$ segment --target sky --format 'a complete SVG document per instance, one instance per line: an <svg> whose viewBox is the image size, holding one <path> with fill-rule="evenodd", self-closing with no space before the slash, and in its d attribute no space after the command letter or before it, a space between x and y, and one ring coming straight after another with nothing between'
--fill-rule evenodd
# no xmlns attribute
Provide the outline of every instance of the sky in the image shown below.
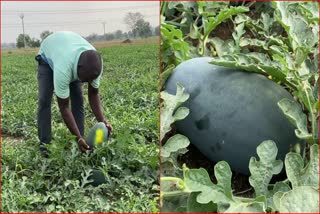
<svg viewBox="0 0 320 214"><path fill-rule="evenodd" d="M101 23L106 22L105 26L106 34L118 30L122 30L124 33L130 30L123 20L125 16L128 12L139 12L144 15L145 21L150 22L151 26L155 27L159 25L159 1L153 2L111 1L102 2L98 1L82 2L84 1L72 2L15 2L1 1L1 43L7 43L16 42L16 39L21 32L22 34L22 19L20 18L20 14L24 14L24 18L25 34L28 34L32 38L40 39L40 33L46 30L54 31L61 31L65 30L75 32L83 36L87 36L93 33L96 33L102 35L104 31L103 24Z"/></svg>

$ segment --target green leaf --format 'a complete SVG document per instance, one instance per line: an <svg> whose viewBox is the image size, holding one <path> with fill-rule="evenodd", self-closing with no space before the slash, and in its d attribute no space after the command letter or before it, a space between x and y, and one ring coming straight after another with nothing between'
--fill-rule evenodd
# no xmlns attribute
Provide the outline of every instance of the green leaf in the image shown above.
<svg viewBox="0 0 320 214"><path fill-rule="evenodd" d="M220 11L218 15L214 17L208 17L208 19L203 21L205 22L203 23L204 27L204 38L207 38L211 31L215 29L217 26L225 20L228 19L234 15L241 13L248 12L249 10L249 8L241 6L238 7L224 8Z"/></svg>
<svg viewBox="0 0 320 214"><path fill-rule="evenodd" d="M301 186L294 189L292 190L283 194L280 200L279 209L280 212L294 212L298 213L303 212L311 212L318 213L319 211L319 191L311 187L307 186Z"/></svg>
<svg viewBox="0 0 320 214"><path fill-rule="evenodd" d="M181 84L177 83L177 90L176 95L172 95L163 90L161 93L161 97L163 100L163 106L161 109L161 122L160 135L160 139L162 140L166 133L170 131L171 129L171 124L178 120L181 120L185 118L189 113L189 109L185 107L178 107L182 104L189 98L189 94L188 94L184 92L184 88Z"/></svg>
<svg viewBox="0 0 320 214"><path fill-rule="evenodd" d="M187 207L183 206L179 207L176 209L176 212L179 212L177 213L181 212L182 213L187 212Z"/></svg>
<svg viewBox="0 0 320 214"><path fill-rule="evenodd" d="M213 37L215 38L208 39L208 42L212 44L214 46L218 56L221 57L221 56L233 53L235 50L234 45L234 41L230 40L223 40L217 37Z"/></svg>
<svg viewBox="0 0 320 214"><path fill-rule="evenodd" d="M232 173L230 167L228 163L224 161L221 161L217 163L214 168L214 173L217 180L217 185L221 187L225 190L224 191L227 197L231 199L232 199L232 192L231 185Z"/></svg>
<svg viewBox="0 0 320 214"><path fill-rule="evenodd" d="M280 200L281 197L284 192L287 192L291 190L290 186L287 183L283 182L277 182L274 186L272 190L273 191L269 191L267 201L267 206L271 208L272 208L273 211L279 210L279 206ZM275 204L276 203L278 204Z"/></svg>
<svg viewBox="0 0 320 214"><path fill-rule="evenodd" d="M309 80L304 80L302 81L301 81L297 88L297 91L293 94L296 96L300 99L308 110L308 111L313 113L315 114L318 112L314 109L316 108L313 108L314 104L318 103L318 101L314 96L313 89L311 85L308 81ZM310 106L309 104L310 101Z"/></svg>
<svg viewBox="0 0 320 214"><path fill-rule="evenodd" d="M291 189L289 185L287 183L283 182L278 182L274 185L273 190L273 192L279 192L277 191L286 192L291 190Z"/></svg>
<svg viewBox="0 0 320 214"><path fill-rule="evenodd" d="M302 112L300 105L296 102L292 100L285 98L278 102L278 105L282 111L292 124L296 126L297 128L295 131L296 136L301 139L308 139L312 138L312 135L308 132L307 125L307 119L306 115Z"/></svg>
<svg viewBox="0 0 320 214"><path fill-rule="evenodd" d="M222 8L228 7L228 2L224 2L206 1L207 2L201 1L197 1L198 7L198 11L200 15L207 16L212 15L210 16L215 16L218 11Z"/></svg>
<svg viewBox="0 0 320 214"><path fill-rule="evenodd" d="M241 201L239 200L235 202L230 203L230 207L226 210L223 212L227 213L231 213L235 212L239 213L244 212L257 212L261 213L262 212L266 212L265 202L266 200L265 196L260 196L262 197L257 197L257 198L246 201Z"/></svg>
<svg viewBox="0 0 320 214"><path fill-rule="evenodd" d="M318 146L319 145L315 144L310 147L310 160L306 167L304 167L304 163L303 159L299 154L290 152L286 156L285 161L285 165L287 176L291 183L293 187L293 189L298 187L301 186L311 186L315 188L318 188L319 182L319 176L318 155Z"/></svg>
<svg viewBox="0 0 320 214"><path fill-rule="evenodd" d="M240 51L240 40L242 36L243 36L245 32L244 27L244 23L242 23L240 24L235 27L235 31L232 34L232 36L235 42L236 47L235 48L235 53L239 53Z"/></svg>
<svg viewBox="0 0 320 214"><path fill-rule="evenodd" d="M268 186L271 179L274 174L279 174L283 167L283 162L280 160L276 160L276 155L277 157L278 150L274 142L269 140L270 141L263 141L257 148L257 153L261 161L257 161L255 157L251 157L249 165L249 168L251 175L249 178L250 185L255 189L256 196L266 195L268 192Z"/></svg>
<svg viewBox="0 0 320 214"><path fill-rule="evenodd" d="M318 22L319 18L319 4L316 2L304 2L299 4L302 10L303 9L305 13L303 13L308 20L310 21L308 22Z"/></svg>
<svg viewBox="0 0 320 214"><path fill-rule="evenodd" d="M268 33L269 33L270 29L271 28L274 21L275 20L271 18L269 14L265 13L262 12L261 15L262 20L261 21L263 25L264 31Z"/></svg>
<svg viewBox="0 0 320 214"><path fill-rule="evenodd" d="M184 176L185 183L190 192L200 192L200 193L197 197L197 202L201 203L202 204L206 204L212 201L213 203L224 202L222 203L227 203L231 200L225 195L224 189L212 183L209 176L207 171L205 169L201 168L199 169L187 169L185 172L185 178Z"/></svg>
<svg viewBox="0 0 320 214"><path fill-rule="evenodd" d="M304 182L302 183L305 185L309 185L314 187L317 188L319 187L319 155L318 144L315 144L310 147L310 160L305 171L305 175L303 178Z"/></svg>
<svg viewBox="0 0 320 214"><path fill-rule="evenodd" d="M88 169L86 170L82 173L81 174L82 180L81 184L81 188L83 188L88 184L92 183L93 181L93 180L88 178L92 175L93 171L92 169Z"/></svg>
<svg viewBox="0 0 320 214"><path fill-rule="evenodd" d="M285 192L279 191L274 194L272 200L273 198L273 207L272 205L273 211L279 211L280 209L281 198L282 198Z"/></svg>
<svg viewBox="0 0 320 214"><path fill-rule="evenodd" d="M176 29L174 25L168 24L164 21L163 22L164 17L162 20L161 27L161 46L162 60L164 63L177 65L186 60L190 58L189 53L189 47L188 43L184 41L182 32L180 29Z"/></svg>
<svg viewBox="0 0 320 214"><path fill-rule="evenodd" d="M206 204L202 204L197 202L197 197L199 194L200 193L192 192L189 197L188 199L187 206L187 212L217 212L217 205L212 202L210 202Z"/></svg>
<svg viewBox="0 0 320 214"><path fill-rule="evenodd" d="M266 50L269 49L266 46L266 41L261 40L254 38L242 38L239 43L240 47L242 47L253 46L262 48Z"/></svg>
<svg viewBox="0 0 320 214"><path fill-rule="evenodd" d="M287 2L281 2L272 2L276 9L275 13L275 17L279 23L283 26L287 33L291 43L294 51L299 47L311 48L318 42L317 36L317 32L313 28L309 26L307 21L299 14L297 10L295 10L295 13L292 13L293 8L297 6L297 3Z"/></svg>
<svg viewBox="0 0 320 214"><path fill-rule="evenodd" d="M183 149L189 146L190 142L188 138L180 134L177 134L169 138L167 142L162 146L161 151L161 156L166 158L170 157L171 153L178 152L179 154L179 150Z"/></svg>
<svg viewBox="0 0 320 214"><path fill-rule="evenodd" d="M182 154L186 153L189 150L185 150L181 149L180 151L179 149L179 153L172 153L170 157L168 158L162 158L161 161L162 167L161 174L167 176L181 176L183 171L182 172L181 164L178 160L179 155Z"/></svg>
<svg viewBox="0 0 320 214"><path fill-rule="evenodd" d="M169 9L173 9L174 8L179 10L180 9L189 9L194 7L195 5L195 3L193 2L169 2L168 7Z"/></svg>
<svg viewBox="0 0 320 214"><path fill-rule="evenodd" d="M258 73L266 75L270 75L277 79L278 80L283 82L287 82L286 77L286 75L278 62L272 61L267 57L267 55L261 53L251 52L252 53L244 54L241 53L237 54L232 54L223 56L209 63L226 67L232 68L236 68L245 71Z"/></svg>

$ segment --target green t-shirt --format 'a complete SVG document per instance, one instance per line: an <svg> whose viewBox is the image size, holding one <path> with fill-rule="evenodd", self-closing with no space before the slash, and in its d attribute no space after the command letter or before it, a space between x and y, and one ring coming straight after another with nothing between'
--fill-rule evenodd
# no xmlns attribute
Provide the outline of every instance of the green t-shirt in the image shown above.
<svg viewBox="0 0 320 214"><path fill-rule="evenodd" d="M79 80L77 72L77 67L79 58L82 52L88 50L96 50L92 45L79 35L75 33L62 31L63 32L57 32L50 35L41 43L40 49L38 54L47 62L53 71L53 81L55 94L60 98L68 98L70 94L69 88L69 84L74 81ZM95 88L99 87L102 71L101 71L100 75L94 80L90 84Z"/></svg>

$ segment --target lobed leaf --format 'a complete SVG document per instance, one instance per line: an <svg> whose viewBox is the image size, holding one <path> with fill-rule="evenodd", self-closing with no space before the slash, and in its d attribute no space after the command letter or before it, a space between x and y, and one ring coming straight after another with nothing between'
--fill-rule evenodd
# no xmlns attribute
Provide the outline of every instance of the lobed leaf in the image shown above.
<svg viewBox="0 0 320 214"><path fill-rule="evenodd" d="M190 192L200 192L200 193L197 197L197 202L201 203L202 204L206 204L212 201L214 203L228 203L233 199L231 199L225 194L225 190L220 186L213 184L211 181L207 171L205 169L202 168L198 169L187 169L185 172L185 178L184 176L185 183Z"/></svg>
<svg viewBox="0 0 320 214"><path fill-rule="evenodd" d="M301 139L309 139L313 136L308 132L307 125L307 119L306 115L302 112L300 105L296 102L292 100L285 98L278 102L278 105L282 111L292 124L296 126L297 128L295 131L296 136Z"/></svg>
<svg viewBox="0 0 320 214"><path fill-rule="evenodd" d="M161 156L167 158L169 158L171 154L171 153L178 152L179 154L179 150L183 149L189 146L190 142L188 138L180 134L177 134L169 138L167 142L162 146L161 151Z"/></svg>
<svg viewBox="0 0 320 214"><path fill-rule="evenodd" d="M187 204L187 208L186 212L217 212L217 205L212 202L210 202L206 204L202 204L198 202L197 201L197 197L199 194L200 193L192 192L188 198Z"/></svg>
<svg viewBox="0 0 320 214"><path fill-rule="evenodd" d="M162 140L166 133L170 131L171 129L171 124L178 120L181 120L185 118L189 113L189 109L185 107L178 107L182 104L189 98L189 94L188 94L184 92L184 88L181 84L177 83L177 90L176 95L172 95L165 91L162 91L160 95L163 100L163 106L161 110L161 120L160 135L160 139Z"/></svg>
<svg viewBox="0 0 320 214"><path fill-rule="evenodd" d="M310 160L307 166L305 168L303 159L299 154L291 152L286 155L285 161L285 165L287 176L291 183L293 187L293 189L298 187L301 186L310 186L316 188L320 187L319 186L319 179L318 152L318 146L319 145L315 144L310 147Z"/></svg>
<svg viewBox="0 0 320 214"><path fill-rule="evenodd" d="M273 141L269 140L267 141L263 141L257 148L257 153L261 161L257 161L255 157L250 158L249 168L251 175L249 178L249 181L252 187L254 187L256 196L266 195L268 192L268 186L270 182L273 175L280 173L283 167L283 162L280 160L275 160L278 152L276 145Z"/></svg>
<svg viewBox="0 0 320 214"><path fill-rule="evenodd" d="M319 191L309 186L301 186L288 192L282 194L281 199L280 197L279 210L281 212L297 212L295 213L304 212L310 212L319 213ZM278 197L277 201L278 199L279 201L279 195Z"/></svg>
<svg viewBox="0 0 320 214"><path fill-rule="evenodd" d="M208 19L206 20L204 20L204 38L207 38L211 31L215 29L220 23L227 19L228 19L234 15L241 13L247 12L250 10L246 7L240 6L239 7L223 8L216 17L208 17Z"/></svg>

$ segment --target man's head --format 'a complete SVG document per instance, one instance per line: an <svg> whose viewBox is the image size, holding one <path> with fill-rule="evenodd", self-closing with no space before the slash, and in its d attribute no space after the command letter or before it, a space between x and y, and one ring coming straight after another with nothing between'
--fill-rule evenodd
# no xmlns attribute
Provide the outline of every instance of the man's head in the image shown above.
<svg viewBox="0 0 320 214"><path fill-rule="evenodd" d="M79 79L83 82L90 82L97 78L100 74L102 69L102 63L100 54L97 51L93 50L88 50L81 53L78 63L78 69L77 71Z"/></svg>

